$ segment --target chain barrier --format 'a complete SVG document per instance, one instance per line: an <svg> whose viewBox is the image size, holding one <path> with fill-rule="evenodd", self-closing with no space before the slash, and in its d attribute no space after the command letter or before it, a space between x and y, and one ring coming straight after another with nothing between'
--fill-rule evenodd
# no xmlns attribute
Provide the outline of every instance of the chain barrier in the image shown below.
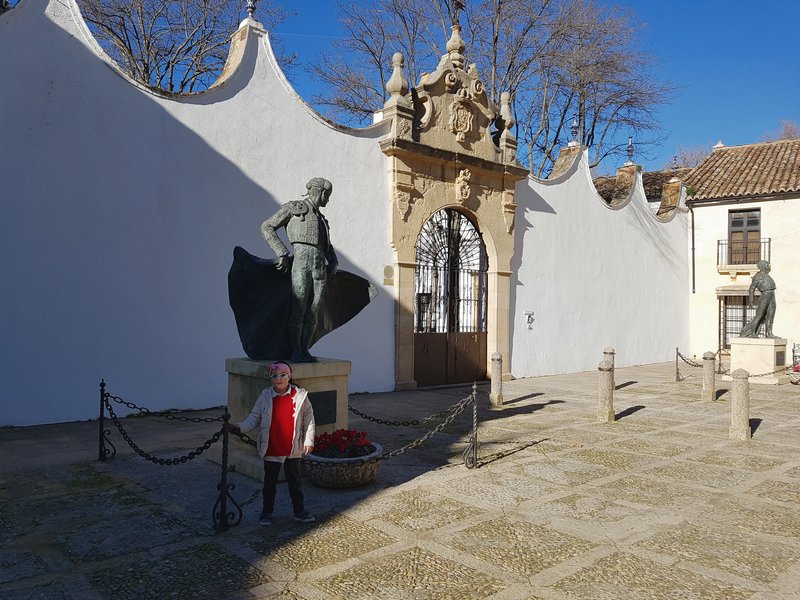
<svg viewBox="0 0 800 600"><path fill-rule="evenodd" d="M771 372L770 372L758 374L756 375L749 375L750 378L754 378L767 376L777 374L786 371L792 367L790 366L783 366Z"/></svg>
<svg viewBox="0 0 800 600"><path fill-rule="evenodd" d="M450 413L461 402L457 402L436 414L417 420L389 421L368 415L356 409L348 404L348 410L357 416L380 425L391 426L416 426L434 420L441 418Z"/></svg>
<svg viewBox="0 0 800 600"><path fill-rule="evenodd" d="M156 464L164 466L171 466L179 464L183 464L195 458L200 455L218 441L223 434L222 428L214 434L199 447L183 456L169 459L159 458L152 455L141 449L132 439L124 428L107 397L105 398L105 406L108 411L111 418L123 438L128 444L138 455L147 460Z"/></svg>
<svg viewBox="0 0 800 600"><path fill-rule="evenodd" d="M240 523L243 515L242 506L235 501L230 492L235 488L235 484L227 482L228 462L228 423L230 416L226 408L222 417L212 418L188 418L170 414L171 411L153 411L122 399L107 392L105 381L101 379L100 388L100 411L98 420L99 428L99 440L98 460L105 461L116 455L116 449L108 438L110 431L105 428L105 415L106 411L122 437L135 452L144 459L161 466L170 466L187 463L202 454L222 438L221 479L217 485L218 495L212 510L212 522L215 530L220 533ZM201 445L184 455L167 459L154 456L143 450L131 437L114 411L112 401L137 411L144 416L165 417L172 420L197 423L206 423L223 422L222 427ZM257 496L258 490L245 504L253 502ZM105 446L111 446L111 451Z"/></svg>
<svg viewBox="0 0 800 600"><path fill-rule="evenodd" d="M110 431L105 428L105 415L106 411L122 437L136 454L157 465L168 466L183 464L199 456L222 438L221 479L217 485L218 495L212 510L212 521L215 530L220 533L240 524L243 514L242 508L252 503L259 497L261 490L257 490L242 504L237 503L231 494L236 485L227 481L228 468L229 434L233 433L249 446L257 447L256 441L245 434L231 430L228 426L230 415L226 410L222 417L192 418L177 416L168 411L152 411L106 392L106 383L102 379L100 385L99 444L98 459L104 461L116 455L116 449L108 438ZM156 416L178 421L200 423L223 422L222 427L200 446L184 455L168 459L156 457L145 451L133 440L114 411L112 401L136 411L143 416ZM402 455L409 450L418 447L450 425L471 402L473 409L470 443L463 453L463 459L467 469L478 467L477 408L477 386L473 385L472 394L438 413L422 419L402 421L389 421L369 416L348 406L352 413L375 423L393 426L415 426L444 417L442 422L419 438L397 449L362 461L372 463ZM329 467L337 464L304 458L304 462L310 467ZM110 451L105 445L112 446Z"/></svg>
<svg viewBox="0 0 800 600"><path fill-rule="evenodd" d="M393 451L385 452L379 456L362 459L360 462L374 463L383 460L387 460L401 455L409 450L418 447L451 424L459 414L461 414L471 401L477 407L475 390L472 395L468 396L439 413L428 418L417 421L418 423L428 421L437 416L448 415L440 424L417 439ZM337 463L317 461L306 456L302 459L308 466L325 468L337 466ZM476 435L472 435L473 440L467 450L474 455L473 444L477 447ZM473 431L477 430L477 416L474 416ZM472 466L467 465L469 469L477 463L477 459L471 462ZM369 419L379 423L381 419Z"/></svg>
<svg viewBox="0 0 800 600"><path fill-rule="evenodd" d="M702 367L703 365L685 356L676 347L676 381L683 381L678 366L678 358L679 358L692 367ZM787 371L793 367L786 365L778 368L772 371L764 373L749 375L750 378L755 378L768 376L778 374ZM726 375L730 375L730 369L724 368L720 360L719 365L716 369L716 374ZM720 351L718 350L715 354L715 358L720 356Z"/></svg>
<svg viewBox="0 0 800 600"><path fill-rule="evenodd" d="M162 417L171 420L199 423L204 422L210 423L223 421L223 417L185 417L172 414L175 412L180 412L176 409L161 411L152 411L145 407L141 407L132 402L128 401L116 396L110 394L106 394L107 398L119 404L138 411L143 416L149 416Z"/></svg>
<svg viewBox="0 0 800 600"><path fill-rule="evenodd" d="M677 352L678 357L682 359L685 363L693 367L697 367L698 368L703 366L702 363L699 363L687 357L678 351Z"/></svg>

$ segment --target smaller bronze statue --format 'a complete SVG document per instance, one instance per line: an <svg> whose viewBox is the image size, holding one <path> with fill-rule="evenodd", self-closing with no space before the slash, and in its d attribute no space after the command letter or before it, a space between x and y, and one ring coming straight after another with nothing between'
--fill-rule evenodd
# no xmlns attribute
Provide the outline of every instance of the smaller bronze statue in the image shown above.
<svg viewBox="0 0 800 600"><path fill-rule="evenodd" d="M776 308L775 291L776 285L769 273L771 269L769 262L762 260L757 263L759 272L754 275L749 289L749 305L754 304L754 293L757 288L761 292L755 316L741 330L740 337L754 338L758 337L758 331L762 324L764 325L766 338L777 339L772 330Z"/></svg>

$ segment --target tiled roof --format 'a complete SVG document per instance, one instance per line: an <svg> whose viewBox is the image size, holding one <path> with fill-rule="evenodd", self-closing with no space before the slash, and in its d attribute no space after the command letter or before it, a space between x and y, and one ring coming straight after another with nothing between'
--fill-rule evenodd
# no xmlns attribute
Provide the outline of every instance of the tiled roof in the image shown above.
<svg viewBox="0 0 800 600"><path fill-rule="evenodd" d="M690 193L688 199L690 201L766 196L783 193L800 192L800 139L796 139L737 146L715 148L708 157L689 174L684 181Z"/></svg>
<svg viewBox="0 0 800 600"><path fill-rule="evenodd" d="M684 167L650 172L642 172L642 181L646 197L650 202L657 202L661 200L663 184L675 177L684 181L692 169ZM628 195L630 186L618 180L616 176L602 176L594 179L594 184L597 191L602 198L609 203L615 198Z"/></svg>
<svg viewBox="0 0 800 600"><path fill-rule="evenodd" d="M593 180L594 185L599 195L608 203L615 197L628 192L628 187L619 185L615 176L601 176L603 177L598 177Z"/></svg>

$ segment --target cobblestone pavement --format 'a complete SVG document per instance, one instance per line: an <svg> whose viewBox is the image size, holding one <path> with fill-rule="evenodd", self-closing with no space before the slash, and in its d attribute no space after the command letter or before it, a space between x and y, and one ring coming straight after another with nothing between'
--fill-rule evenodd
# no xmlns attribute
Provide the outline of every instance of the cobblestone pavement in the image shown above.
<svg viewBox="0 0 800 600"><path fill-rule="evenodd" d="M111 437L119 450L113 461L96 462L96 422L0 429L0 533L0 599L195 599L455 599L735 599L784 600L800 598L800 386L751 386L751 424L755 434L750 442L729 442L730 392L722 389L717 402L700 402L699 369L677 384L672 364L617 369L614 424L596 424L597 372L511 381L504 384L505 407L491 410L483 387L480 398L480 468L467 470L461 461L472 416L465 413L426 444L382 463L378 483L356 490L328 491L304 483L308 507L319 517L316 524L292 522L285 485L280 485L274 526L258 527L259 483L232 472L233 494L241 503L251 498L240 525L218 536L213 531L210 519L221 468L204 457L177 466L157 466L134 456L114 430ZM196 448L218 428L214 423L185 423L147 417L123 420L136 443L166 459ZM351 397L352 406L383 419L414 419L433 414L469 394L468 387ZM352 417L351 427L365 429L389 451L421 436L430 425L390 428ZM191 415L219 415L212 409Z"/></svg>

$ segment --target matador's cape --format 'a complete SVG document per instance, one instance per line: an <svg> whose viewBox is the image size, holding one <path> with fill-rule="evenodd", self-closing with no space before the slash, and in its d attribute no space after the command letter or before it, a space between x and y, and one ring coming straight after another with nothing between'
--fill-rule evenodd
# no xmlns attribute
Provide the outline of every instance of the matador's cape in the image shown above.
<svg viewBox="0 0 800 600"><path fill-rule="evenodd" d="M229 301L234 314L238 331L243 348L248 357L258 360L275 359L288 359L293 355L288 329L292 300L291 273L278 271L276 267L277 260L258 258L237 245L233 253L233 262L228 275ZM334 276L329 276L320 309L316 332L312 339L312 345L326 334L346 323L361 311L377 295L377 289L364 278L345 271L337 271Z"/></svg>

